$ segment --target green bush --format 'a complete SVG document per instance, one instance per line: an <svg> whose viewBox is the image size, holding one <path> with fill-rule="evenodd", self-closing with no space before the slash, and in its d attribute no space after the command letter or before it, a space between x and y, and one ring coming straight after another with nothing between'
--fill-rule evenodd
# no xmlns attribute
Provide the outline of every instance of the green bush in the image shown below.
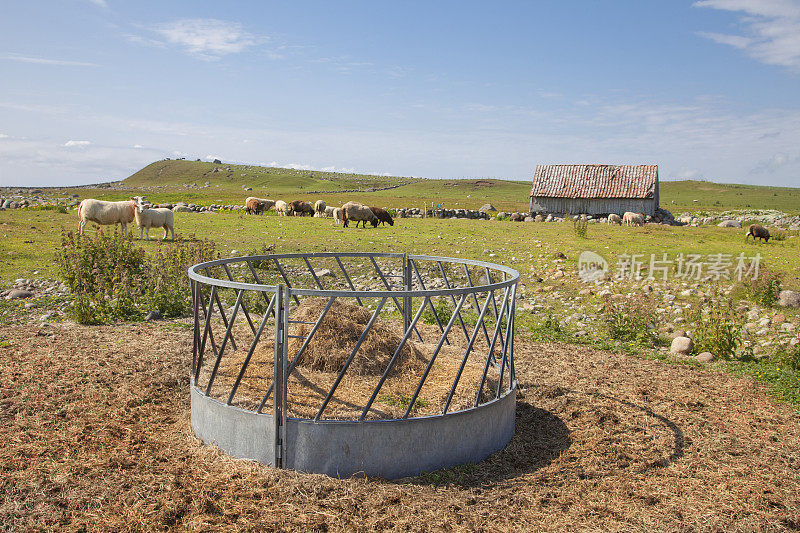
<svg viewBox="0 0 800 533"><path fill-rule="evenodd" d="M762 267L756 280L745 280L741 285L741 293L745 299L759 305L766 307L772 307L776 301L781 291L781 274Z"/></svg>
<svg viewBox="0 0 800 533"><path fill-rule="evenodd" d="M587 237L589 223L588 219L585 215L581 215L573 220L573 231L578 237L585 238Z"/></svg>
<svg viewBox="0 0 800 533"><path fill-rule="evenodd" d="M214 254L214 245L212 241L179 240L169 243L160 243L156 251L148 255L143 248L135 245L131 235L124 237L116 231L108 235L99 230L93 237L75 235L71 232L63 233L60 246L56 251L55 258L60 275L74 296L72 319L83 324L103 324L114 320L141 319L150 311L158 309L164 317L186 315L191 308L191 293L187 270L191 264L211 260Z"/></svg>
<svg viewBox="0 0 800 533"><path fill-rule="evenodd" d="M716 356L728 360L736 357L736 348L742 344L742 320L734 307L733 300L715 293L706 308L698 307L691 311L688 318L694 327L693 344L694 353L710 352ZM741 358L747 359L750 352L745 350Z"/></svg>
<svg viewBox="0 0 800 533"><path fill-rule="evenodd" d="M784 365L796 372L800 370L800 344L796 344L794 347L784 347L777 352L775 357L777 364L782 366Z"/></svg>
<svg viewBox="0 0 800 533"><path fill-rule="evenodd" d="M655 329L657 318L654 305L650 300L643 298L620 301L609 300L604 307L602 314L603 322L607 333L612 339L647 347L652 346L657 340Z"/></svg>

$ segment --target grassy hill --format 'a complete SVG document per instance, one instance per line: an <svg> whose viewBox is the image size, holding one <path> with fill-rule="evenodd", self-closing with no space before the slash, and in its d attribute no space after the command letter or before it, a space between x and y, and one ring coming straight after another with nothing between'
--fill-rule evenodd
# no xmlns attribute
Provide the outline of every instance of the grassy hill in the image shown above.
<svg viewBox="0 0 800 533"><path fill-rule="evenodd" d="M477 208L491 202L497 209L527 211L529 203L530 180L516 181L493 179L458 179L448 180L338 173L245 165L221 164L180 160L162 160L148 165L123 181L123 187L144 191L148 198L157 202L182 200L201 204L222 203L242 203L246 196L280 198L288 201L298 199L314 201L321 198L331 205L339 205L351 199L388 207L421 207L425 204L443 204L449 207ZM755 209L776 209L792 214L800 214L800 189L795 188L688 181L661 181L660 186L661 206L677 214L686 211L692 212ZM127 191L102 190L81 192L81 196L93 196L108 199L120 199L128 196ZM242 187L251 187L253 191L245 191Z"/></svg>

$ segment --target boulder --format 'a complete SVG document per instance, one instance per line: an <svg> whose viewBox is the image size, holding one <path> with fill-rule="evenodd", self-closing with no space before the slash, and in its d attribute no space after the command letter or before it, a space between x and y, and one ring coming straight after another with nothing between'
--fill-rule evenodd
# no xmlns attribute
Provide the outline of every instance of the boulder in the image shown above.
<svg viewBox="0 0 800 533"><path fill-rule="evenodd" d="M492 204L486 203L488 204L484 204L479 210L481 212L483 212L496 211L496 210Z"/></svg>
<svg viewBox="0 0 800 533"><path fill-rule="evenodd" d="M6 300L21 299L25 299L34 296L34 293L30 291L22 289L13 289L8 292L6 296Z"/></svg>
<svg viewBox="0 0 800 533"><path fill-rule="evenodd" d="M192 212L192 209L187 206L177 205L171 210L176 213L188 212Z"/></svg>
<svg viewBox="0 0 800 533"><path fill-rule="evenodd" d="M158 320L162 319L162 316L159 310L155 310L151 311L145 318L146 321L151 321Z"/></svg>
<svg viewBox="0 0 800 533"><path fill-rule="evenodd" d="M702 352L695 357L698 362L709 363L714 361L715 357L712 353L708 352Z"/></svg>
<svg viewBox="0 0 800 533"><path fill-rule="evenodd" d="M728 219L730 220L725 220L719 223L717 227L728 228L740 228L742 227L741 222L740 222L736 220L732 220Z"/></svg>
<svg viewBox="0 0 800 533"><path fill-rule="evenodd" d="M784 290L780 292L778 300L778 305L785 307L800 308L800 293L792 290Z"/></svg>
<svg viewBox="0 0 800 533"><path fill-rule="evenodd" d="M692 340L688 337L683 336L674 338L671 344L670 353L677 355L686 355L690 353L693 347Z"/></svg>

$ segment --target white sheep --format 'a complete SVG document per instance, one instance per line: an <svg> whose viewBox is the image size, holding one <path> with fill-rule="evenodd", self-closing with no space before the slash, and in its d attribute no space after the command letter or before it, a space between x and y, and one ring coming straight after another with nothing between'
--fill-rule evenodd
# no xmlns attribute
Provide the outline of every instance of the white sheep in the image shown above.
<svg viewBox="0 0 800 533"><path fill-rule="evenodd" d="M332 215L337 225L343 222L344 222L344 212L342 208L333 208L332 213Z"/></svg>
<svg viewBox="0 0 800 533"><path fill-rule="evenodd" d="M290 206L286 202L281 200L277 200L274 205L275 205L275 211L281 216L292 216L293 214Z"/></svg>
<svg viewBox="0 0 800 533"><path fill-rule="evenodd" d="M127 224L133 222L134 218L135 204L130 200L112 202L93 199L85 199L79 204L78 213L80 218L79 227L79 234L83 234L87 221L91 221L101 225L121 224L122 235L127 235Z"/></svg>
<svg viewBox="0 0 800 533"><path fill-rule="evenodd" d="M346 203L341 207L344 212L344 227L348 227L348 222L351 220L356 221L356 226L357 228L360 221L365 228L368 221L375 227L377 227L379 220L369 207L366 206L357 202L350 201Z"/></svg>
<svg viewBox="0 0 800 533"><path fill-rule="evenodd" d="M139 240L141 240L144 233L149 241L149 228L163 227L165 231L163 239L167 239L169 233L174 241L174 216L172 210L164 208L148 208L144 206L141 197L133 197L130 199L134 202L135 208L134 215L136 223L140 228L140 235Z"/></svg>
<svg viewBox="0 0 800 533"><path fill-rule="evenodd" d="M314 205L314 216L317 217L323 217L325 216L326 204L323 200L317 200Z"/></svg>
<svg viewBox="0 0 800 533"><path fill-rule="evenodd" d="M623 216L623 225L630 226L644 226L644 216L639 213L629 212L625 212Z"/></svg>
<svg viewBox="0 0 800 533"><path fill-rule="evenodd" d="M325 210L324 211L324 216L328 218L330 218L334 216L334 210L339 208L336 208L332 206L326 206Z"/></svg>
<svg viewBox="0 0 800 533"><path fill-rule="evenodd" d="M610 224L615 224L619 225L623 222L621 218L618 214L614 213L613 213L608 216L607 223Z"/></svg>

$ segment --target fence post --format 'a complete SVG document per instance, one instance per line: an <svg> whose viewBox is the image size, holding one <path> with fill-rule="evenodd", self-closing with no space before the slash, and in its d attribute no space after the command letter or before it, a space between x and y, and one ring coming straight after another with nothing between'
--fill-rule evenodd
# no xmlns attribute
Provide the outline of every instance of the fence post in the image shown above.
<svg viewBox="0 0 800 533"><path fill-rule="evenodd" d="M406 253L403 254L403 291L411 291L411 265ZM403 307L402 311L403 315L404 331L408 331L411 323L411 297L407 296L403 296Z"/></svg>
<svg viewBox="0 0 800 533"><path fill-rule="evenodd" d="M284 451L285 423L286 416L285 409L285 392L286 351L287 347L285 342L286 336L286 321L287 315L285 306L288 298L284 299L284 289L289 290L281 284L276 287L274 354L274 388L273 403L274 439L274 467L283 468Z"/></svg>

